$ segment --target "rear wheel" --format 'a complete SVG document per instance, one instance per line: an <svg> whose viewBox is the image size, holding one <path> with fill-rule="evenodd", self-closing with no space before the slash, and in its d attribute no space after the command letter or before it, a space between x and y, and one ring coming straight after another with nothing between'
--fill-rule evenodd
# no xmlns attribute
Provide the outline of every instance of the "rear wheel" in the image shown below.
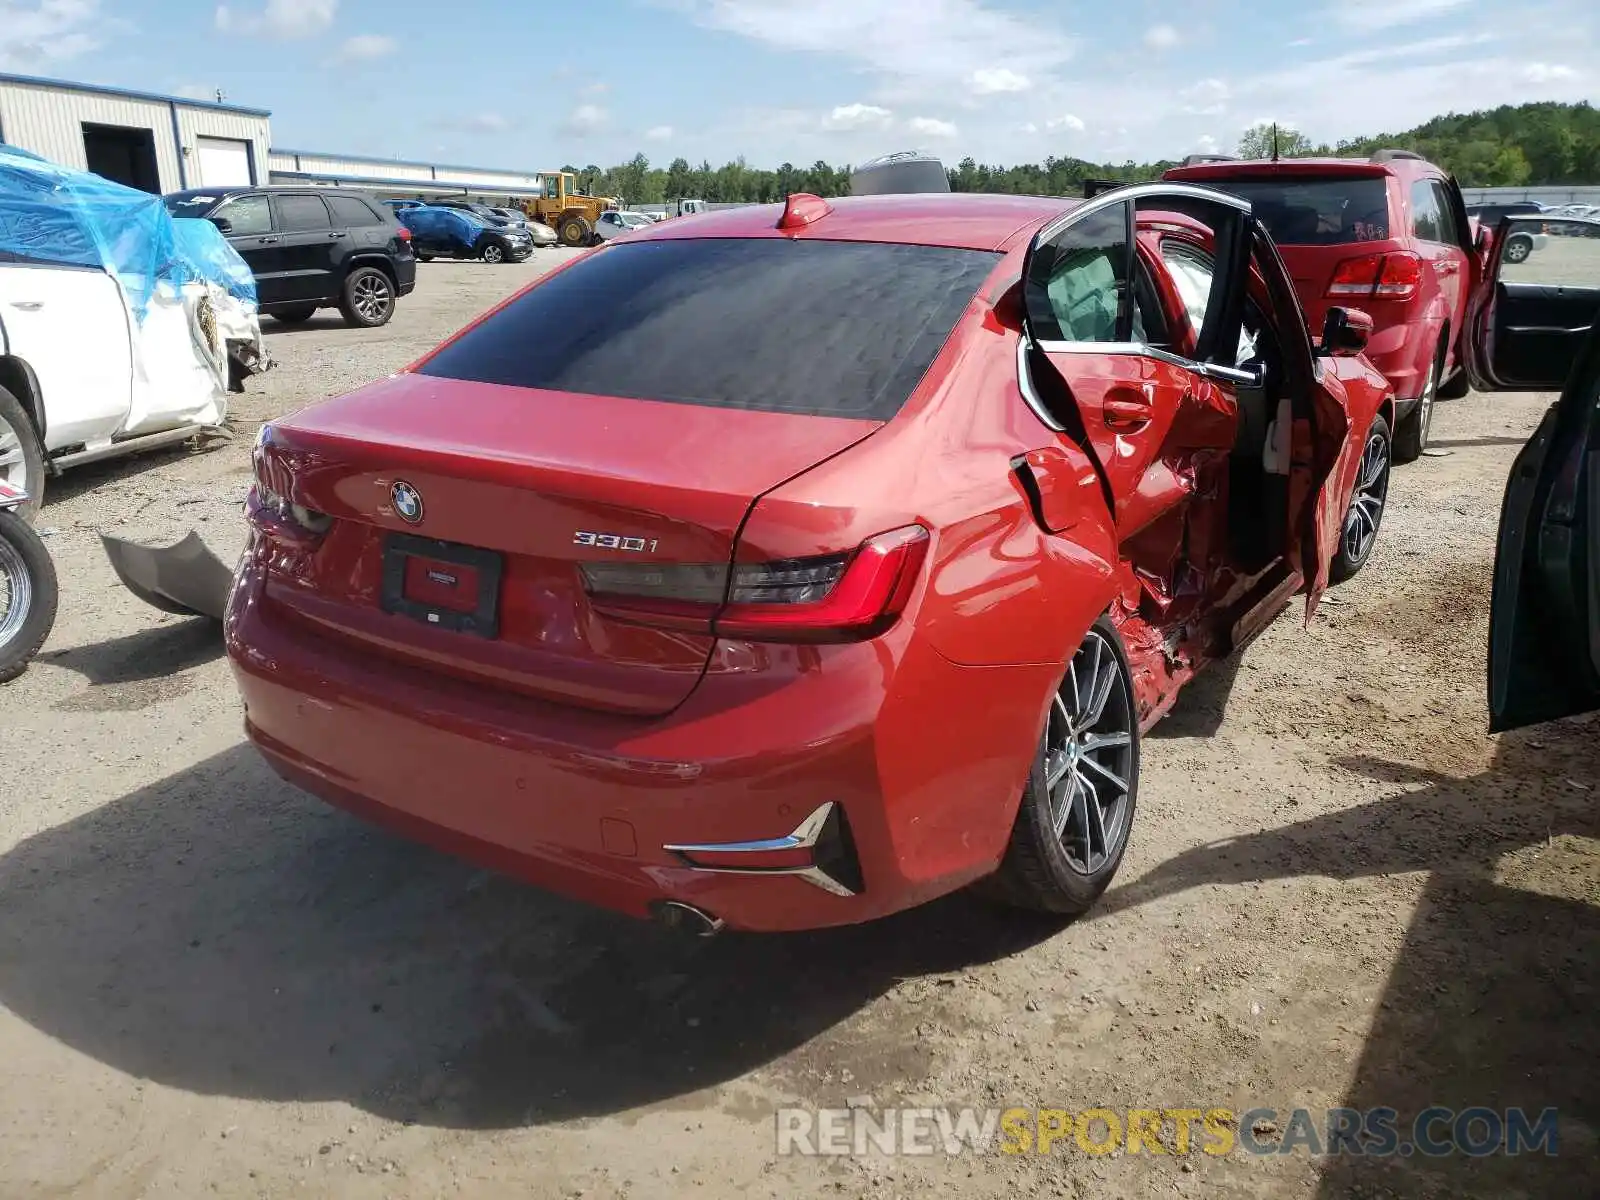
<svg viewBox="0 0 1600 1200"><path fill-rule="evenodd" d="M1392 451L1393 463L1406 464L1419 458L1428 445L1431 428L1431 420L1437 395L1445 348L1442 342L1435 355L1418 402L1411 412L1399 420L1393 436Z"/></svg>
<svg viewBox="0 0 1600 1200"><path fill-rule="evenodd" d="M277 311L270 314L275 321L287 325L302 324L312 319L318 308L314 305L306 305L299 307Z"/></svg>
<svg viewBox="0 0 1600 1200"><path fill-rule="evenodd" d="M1381 522L1386 502L1392 459L1390 429L1382 414L1375 416L1369 431L1340 539L1339 551L1330 566L1330 580L1335 583L1348 579L1358 572L1370 556Z"/></svg>
<svg viewBox="0 0 1600 1200"><path fill-rule="evenodd" d="M26 493L30 498L14 510L30 522L41 506L45 480L44 456L31 419L17 398L4 387L0 387L0 479Z"/></svg>
<svg viewBox="0 0 1600 1200"><path fill-rule="evenodd" d="M1441 383L1437 392L1438 399L1445 400L1454 400L1463 398L1469 394L1471 390L1470 380L1464 367Z"/></svg>
<svg viewBox="0 0 1600 1200"><path fill-rule="evenodd" d="M1511 263L1516 264L1526 261L1533 251L1533 240L1525 234L1508 239L1504 252L1504 260Z"/></svg>
<svg viewBox="0 0 1600 1200"><path fill-rule="evenodd" d="M490 241L484 245L480 256L485 263L498 264L506 261L506 254L504 248L498 242Z"/></svg>
<svg viewBox="0 0 1600 1200"><path fill-rule="evenodd" d="M1102 617L1089 629L1055 694L1018 811L1008 849L997 873L985 886L996 898L1021 907L1068 915L1085 913L1108 886L1123 859L1135 814L1140 751L1137 713L1126 655L1118 633L1108 617Z"/></svg>
<svg viewBox="0 0 1600 1200"><path fill-rule="evenodd" d="M395 289L389 278L383 271L373 267L359 267L348 276L343 287L340 308L347 323L361 327L376 327L384 324L392 317L395 301Z"/></svg>

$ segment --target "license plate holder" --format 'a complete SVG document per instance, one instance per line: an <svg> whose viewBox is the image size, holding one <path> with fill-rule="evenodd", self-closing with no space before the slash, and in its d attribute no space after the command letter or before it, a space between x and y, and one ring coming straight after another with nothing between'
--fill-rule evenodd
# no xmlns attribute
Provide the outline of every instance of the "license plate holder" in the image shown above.
<svg viewBox="0 0 1600 1200"><path fill-rule="evenodd" d="M494 551L408 534L390 534L385 542L383 554L383 577L379 605L385 612L410 618L433 627L490 639L498 638L498 600L503 568L502 556ZM475 603L470 611L407 596L407 567L414 559L432 563L457 565L472 570L478 576Z"/></svg>

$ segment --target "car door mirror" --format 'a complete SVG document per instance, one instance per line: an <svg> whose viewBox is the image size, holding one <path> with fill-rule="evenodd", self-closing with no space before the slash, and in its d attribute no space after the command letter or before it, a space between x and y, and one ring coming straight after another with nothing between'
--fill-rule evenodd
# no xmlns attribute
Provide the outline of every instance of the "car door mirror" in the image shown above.
<svg viewBox="0 0 1600 1200"><path fill-rule="evenodd" d="M1363 352L1369 343L1373 328L1373 318L1360 309L1333 307L1328 310L1324 323L1321 343L1318 349L1318 356L1353 357Z"/></svg>
<svg viewBox="0 0 1600 1200"><path fill-rule="evenodd" d="M208 218L220 232L225 235L233 233L233 226L230 220L224 217L217 216Z"/></svg>

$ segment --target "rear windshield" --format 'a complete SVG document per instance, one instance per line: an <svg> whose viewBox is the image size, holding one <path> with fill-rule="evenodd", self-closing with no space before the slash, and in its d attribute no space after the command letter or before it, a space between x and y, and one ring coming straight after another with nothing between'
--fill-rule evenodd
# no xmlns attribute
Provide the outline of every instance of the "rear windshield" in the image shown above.
<svg viewBox="0 0 1600 1200"><path fill-rule="evenodd" d="M1278 177L1258 180L1223 179L1206 183L1250 201L1257 216L1280 245L1337 245L1390 238L1387 188L1385 178L1342 177L1319 179Z"/></svg>
<svg viewBox="0 0 1600 1200"><path fill-rule="evenodd" d="M771 238L673 240L614 245L556 274L445 347L419 370L426 375L487 383L765 411L887 420L904 404L999 256L990 252L938 247Z"/></svg>

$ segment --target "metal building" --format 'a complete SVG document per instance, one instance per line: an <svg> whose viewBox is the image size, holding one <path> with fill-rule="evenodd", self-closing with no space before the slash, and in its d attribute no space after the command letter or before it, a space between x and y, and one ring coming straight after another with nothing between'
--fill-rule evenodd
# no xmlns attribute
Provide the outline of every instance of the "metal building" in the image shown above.
<svg viewBox="0 0 1600 1200"><path fill-rule="evenodd" d="M436 198L449 196L476 199L527 198L543 195L541 177L535 172L523 172L344 154L274 148L270 155L270 182L277 184L340 186L378 192L393 198Z"/></svg>
<svg viewBox="0 0 1600 1200"><path fill-rule="evenodd" d="M269 112L258 109L24 76L0 74L0 140L70 167L87 170L148 192L163 193L190 187L220 187L267 183L270 140Z"/></svg>

